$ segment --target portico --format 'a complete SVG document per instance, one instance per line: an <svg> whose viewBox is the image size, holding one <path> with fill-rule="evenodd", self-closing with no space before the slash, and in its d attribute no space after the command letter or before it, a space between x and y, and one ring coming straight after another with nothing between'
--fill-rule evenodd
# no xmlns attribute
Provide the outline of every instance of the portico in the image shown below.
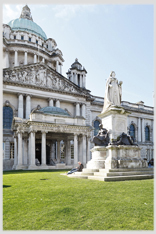
<svg viewBox="0 0 156 234"><path fill-rule="evenodd" d="M32 170L36 169L65 168L71 168L77 165L77 162L80 161L85 165L90 157L90 144L91 130L90 126L86 126L83 121L85 121L83 117L79 119L68 116L50 115L39 112L35 111L37 112L31 113L30 120L24 121L20 117L15 117L13 121L13 126L15 138L17 142L15 145L14 150L15 152L14 169L27 169ZM71 158L71 145L74 149L74 154ZM74 119L75 123L76 124L72 124ZM24 139L24 144L21 143ZM44 122L43 119L47 119Z"/></svg>

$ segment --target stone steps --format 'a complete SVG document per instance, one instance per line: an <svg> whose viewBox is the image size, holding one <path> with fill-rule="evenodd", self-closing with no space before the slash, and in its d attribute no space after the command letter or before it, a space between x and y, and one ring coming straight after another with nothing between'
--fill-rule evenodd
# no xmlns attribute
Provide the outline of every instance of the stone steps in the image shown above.
<svg viewBox="0 0 156 234"><path fill-rule="evenodd" d="M115 181L134 180L151 179L154 177L154 173L153 168L135 168L129 169L131 168L126 168L108 169L110 170L102 169L88 169L84 168L82 172L76 172L70 175L67 176L71 178L76 178L89 179L103 181Z"/></svg>
<svg viewBox="0 0 156 234"><path fill-rule="evenodd" d="M150 171L154 169L152 168L117 168L115 169L108 169L110 170L103 169L99 169L100 172L105 171L114 172L118 172L121 171L119 172L130 171Z"/></svg>
<svg viewBox="0 0 156 234"><path fill-rule="evenodd" d="M122 176L137 175L144 175L145 173L148 174L153 174L153 172L149 171L144 172L146 171L129 171L127 172L105 172L107 173L101 172L95 172L94 175L97 176L108 176L106 177L115 176Z"/></svg>
<svg viewBox="0 0 156 234"><path fill-rule="evenodd" d="M103 181L118 181L133 180L140 180L147 179L151 179L155 176L151 175L132 175L128 176L113 176L109 177L97 176L88 176L88 179Z"/></svg>

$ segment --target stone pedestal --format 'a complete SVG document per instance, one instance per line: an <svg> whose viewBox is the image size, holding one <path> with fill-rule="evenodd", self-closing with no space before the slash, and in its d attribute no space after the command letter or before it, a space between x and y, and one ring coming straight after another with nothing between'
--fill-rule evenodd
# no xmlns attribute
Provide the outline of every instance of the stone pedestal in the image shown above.
<svg viewBox="0 0 156 234"><path fill-rule="evenodd" d="M110 142L113 140L116 140L118 136L124 132L127 133L127 116L131 113L126 111L125 111L123 107L119 106L120 107L115 106L111 106L109 109L102 113L97 117L99 117L103 120L102 121L103 128L105 128L110 131L109 132Z"/></svg>
<svg viewBox="0 0 156 234"><path fill-rule="evenodd" d="M95 146L95 147L91 149L92 154L92 158L86 165L87 169L100 169L105 168L105 161L107 157L107 148L104 146Z"/></svg>
<svg viewBox="0 0 156 234"><path fill-rule="evenodd" d="M95 146L95 147L91 149L92 155L92 159L87 163L86 168L89 169L106 169L125 168L144 168L148 167L147 161L142 159L140 155L140 153L141 149L137 146L133 145L120 145L118 146L114 145L110 145L106 147L104 146Z"/></svg>
<svg viewBox="0 0 156 234"><path fill-rule="evenodd" d="M118 147L113 145L112 147L111 145L106 147L107 149L107 157L105 161L105 168L108 169L113 169L118 167Z"/></svg>

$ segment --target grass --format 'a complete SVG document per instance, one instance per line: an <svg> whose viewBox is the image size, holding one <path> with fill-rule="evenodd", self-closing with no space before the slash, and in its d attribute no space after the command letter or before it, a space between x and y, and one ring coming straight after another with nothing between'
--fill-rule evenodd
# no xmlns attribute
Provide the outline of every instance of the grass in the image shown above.
<svg viewBox="0 0 156 234"><path fill-rule="evenodd" d="M3 230L153 230L154 228L153 212L154 202L153 203L154 191L154 179L144 180L113 182L107 182L70 178L59 174L64 172L63 170L55 171L12 171L3 173Z"/></svg>

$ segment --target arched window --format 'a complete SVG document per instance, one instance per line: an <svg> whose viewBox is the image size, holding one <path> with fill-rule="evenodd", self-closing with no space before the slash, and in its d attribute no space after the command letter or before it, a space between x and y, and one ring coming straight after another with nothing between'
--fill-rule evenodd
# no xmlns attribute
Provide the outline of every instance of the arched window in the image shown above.
<svg viewBox="0 0 156 234"><path fill-rule="evenodd" d="M149 141L150 139L150 131L148 126L146 126L145 129L145 141Z"/></svg>
<svg viewBox="0 0 156 234"><path fill-rule="evenodd" d="M98 134L99 130L99 126L100 122L97 120L95 120L94 123L94 136L96 136Z"/></svg>
<svg viewBox="0 0 156 234"><path fill-rule="evenodd" d="M135 141L135 128L133 124L131 124L130 127L130 135Z"/></svg>
<svg viewBox="0 0 156 234"><path fill-rule="evenodd" d="M13 118L13 112L12 108L8 106L4 106L3 109L3 129L11 129L11 126Z"/></svg>

